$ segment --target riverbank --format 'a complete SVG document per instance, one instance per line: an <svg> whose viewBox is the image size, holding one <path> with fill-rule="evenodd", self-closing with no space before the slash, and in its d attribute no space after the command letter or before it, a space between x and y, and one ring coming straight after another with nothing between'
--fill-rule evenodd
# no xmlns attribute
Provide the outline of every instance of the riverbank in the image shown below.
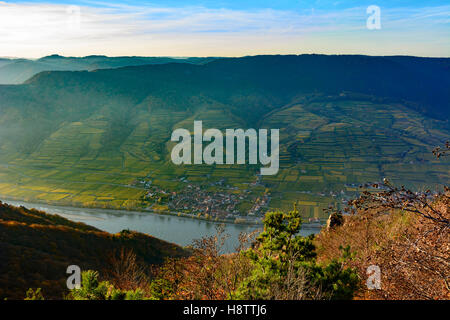
<svg viewBox="0 0 450 320"><path fill-rule="evenodd" d="M131 212L137 212L148 213L158 215L162 215L182 217L187 219L191 219L204 221L221 224L233 224L255 226L262 226L262 218L255 218L250 220L240 217L233 219L213 219L195 215L187 214L183 212L169 211L161 211L142 208L124 208L120 209L114 208L109 208L90 206L85 206L75 203L68 204L67 202L61 201L42 201L38 199L27 200L20 198L0 195L0 200L5 202L10 201L44 205L71 208L105 210L111 210L120 212L124 211ZM311 223L304 223L301 228L310 229L322 228L325 224Z"/></svg>
<svg viewBox="0 0 450 320"><path fill-rule="evenodd" d="M118 233L125 229L141 232L169 242L184 246L190 246L195 240L216 235L217 227L223 224L225 233L229 235L224 247L223 252L227 253L235 251L239 244L239 236L243 233L248 234L253 232L262 230L262 226L258 225L254 225L216 222L212 220L204 220L196 219L174 215L165 215L148 212L139 211L85 208L61 206L57 206L40 203L33 203L0 198L4 202L16 206L23 206L27 208L32 208L52 214L56 214L76 222L81 222L111 233ZM307 236L311 234L317 234L321 229L317 227L306 226L301 229L301 235Z"/></svg>

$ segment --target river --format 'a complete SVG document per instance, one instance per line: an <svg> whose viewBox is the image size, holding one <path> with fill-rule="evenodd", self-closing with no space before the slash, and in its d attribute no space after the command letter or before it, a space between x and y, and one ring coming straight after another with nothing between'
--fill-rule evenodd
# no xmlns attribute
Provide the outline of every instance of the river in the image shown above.
<svg viewBox="0 0 450 320"><path fill-rule="evenodd" d="M27 208L33 208L53 214L57 214L73 221L85 223L107 232L116 233L126 229L133 230L148 234L160 239L183 246L191 245L193 240L216 234L216 227L219 223L185 217L181 217L169 215L163 215L147 212L85 208L80 208L33 203L9 200L1 201L16 206L23 206ZM239 242L238 237L241 232L248 233L263 227L261 226L227 223L225 226L225 231L229 236L225 242L223 252L234 252ZM306 227L301 229L301 234L305 236L310 234L317 233L321 230L317 227Z"/></svg>

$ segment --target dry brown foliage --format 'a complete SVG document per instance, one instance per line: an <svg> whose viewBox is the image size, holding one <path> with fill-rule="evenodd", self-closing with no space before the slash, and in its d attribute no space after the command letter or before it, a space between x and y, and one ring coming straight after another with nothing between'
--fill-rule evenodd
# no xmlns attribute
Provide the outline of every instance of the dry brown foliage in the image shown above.
<svg viewBox="0 0 450 320"><path fill-rule="evenodd" d="M116 288L123 290L134 290L138 288L145 288L148 283L148 277L146 272L146 268L142 262L138 262L136 254L134 253L132 249L122 248L111 253L110 253L108 261L109 268L106 271L107 278L114 284Z"/></svg>
<svg viewBox="0 0 450 320"><path fill-rule="evenodd" d="M250 274L251 266L250 261L238 252L247 246L255 234L241 234L239 238L239 246L234 254L223 254L222 249L228 236L224 232L223 227L218 227L216 235L204 238L194 241L192 254L189 258L173 259L168 260L162 267L158 268L154 271L154 277L166 280L171 286L169 296L164 298L172 299L193 300L216 300L233 299L233 293L242 279Z"/></svg>
<svg viewBox="0 0 450 320"><path fill-rule="evenodd" d="M369 265L378 265L381 270L381 290L362 290L358 298L369 299L450 299L449 283L450 279L450 227L449 223L450 193L447 187L443 193L433 194L428 191L424 193L414 193L404 188L397 188L384 184L381 192L365 193L359 198L349 203L352 207L352 214L346 216L344 225L329 231L324 230L317 236L316 243L319 249L318 258L322 260L328 260L338 255L340 246L350 245L355 257L347 263L356 267L361 278L365 281L367 277L366 270Z"/></svg>

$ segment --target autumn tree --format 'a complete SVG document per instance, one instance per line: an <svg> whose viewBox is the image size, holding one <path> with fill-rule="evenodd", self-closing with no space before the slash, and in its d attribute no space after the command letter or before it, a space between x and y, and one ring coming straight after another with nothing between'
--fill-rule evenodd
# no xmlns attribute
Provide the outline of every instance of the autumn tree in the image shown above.
<svg viewBox="0 0 450 320"><path fill-rule="evenodd" d="M216 234L208 237L204 237L193 242L192 253L189 257L180 259L168 259L164 265L156 268L154 278L151 284L152 297L156 299L191 299L214 300L234 299L234 292L239 284L250 273L250 262L247 257L243 256L238 253L224 254L224 245L228 236L224 231L223 226L218 225ZM252 234L241 234L238 248L236 248L236 252L240 252L247 244L252 236Z"/></svg>
<svg viewBox="0 0 450 320"><path fill-rule="evenodd" d="M143 263L137 260L137 257L133 250L123 247L119 250L115 250L110 253L108 267L106 271L106 275L111 282L113 282L116 287L125 290L134 290L145 287L148 282L148 278L146 273L146 269Z"/></svg>

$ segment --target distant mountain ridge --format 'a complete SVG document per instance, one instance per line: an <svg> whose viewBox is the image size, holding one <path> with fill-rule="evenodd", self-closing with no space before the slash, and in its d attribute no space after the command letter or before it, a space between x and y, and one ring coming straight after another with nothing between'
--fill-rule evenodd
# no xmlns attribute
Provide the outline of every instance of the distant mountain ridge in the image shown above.
<svg viewBox="0 0 450 320"><path fill-rule="evenodd" d="M128 66L151 64L159 64L172 62L197 63L201 63L208 61L214 58L181 58L159 57L110 57L99 55L94 55L83 57L66 57L55 54L34 60L19 58L14 58L8 59L4 58L0 59L0 84L20 84L36 74L43 71L79 71L86 70L91 71L96 69L113 68Z"/></svg>
<svg viewBox="0 0 450 320"><path fill-rule="evenodd" d="M450 58L424 58L404 56L393 56L379 57L352 55L318 55L263 56L253 56L238 58L219 58L212 60L201 60L200 65L185 64L186 60L178 60L182 64L174 65L174 58L154 58L157 63L134 66L130 64L116 71L98 70L97 75L90 76L91 80L103 82L106 75L115 78L126 77L130 82L122 83L119 87L138 86L157 77L170 88L171 84L164 81L169 80L178 83L182 81L191 88L201 91L217 92L223 89L264 91L274 97L291 98L300 92L316 92L332 94L338 94L344 91L360 93L408 101L414 103L417 110L431 116L449 118L450 112ZM120 56L117 61L116 67L120 67ZM30 79L28 83L34 83L36 79ZM146 91L154 89L149 86ZM79 59L90 59L87 57Z"/></svg>

